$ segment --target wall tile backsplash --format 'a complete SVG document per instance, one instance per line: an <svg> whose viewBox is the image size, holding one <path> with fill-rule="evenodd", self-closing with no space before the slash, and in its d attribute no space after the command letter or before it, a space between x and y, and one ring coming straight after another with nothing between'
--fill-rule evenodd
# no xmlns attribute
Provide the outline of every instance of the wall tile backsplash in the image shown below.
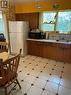
<svg viewBox="0 0 71 95"><path fill-rule="evenodd" d="M62 40L71 41L71 34L49 34L48 37L48 39L55 40Z"/></svg>

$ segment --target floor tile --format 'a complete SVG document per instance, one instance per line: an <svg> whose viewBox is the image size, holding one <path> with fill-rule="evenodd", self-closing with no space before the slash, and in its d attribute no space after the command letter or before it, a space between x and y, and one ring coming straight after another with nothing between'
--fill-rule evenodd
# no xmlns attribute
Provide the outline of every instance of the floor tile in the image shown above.
<svg viewBox="0 0 71 95"><path fill-rule="evenodd" d="M59 77L56 75L51 75L49 79L49 81L59 84L60 82L60 77Z"/></svg>
<svg viewBox="0 0 71 95"><path fill-rule="evenodd" d="M23 72L18 73L18 79L19 81L25 78L26 76L25 72L21 71Z"/></svg>
<svg viewBox="0 0 71 95"><path fill-rule="evenodd" d="M0 95L5 95L4 89L0 89Z"/></svg>
<svg viewBox="0 0 71 95"><path fill-rule="evenodd" d="M71 72L71 64L65 64L64 68L64 72L69 73Z"/></svg>
<svg viewBox="0 0 71 95"><path fill-rule="evenodd" d="M46 84L46 81L38 78L38 80L37 78L34 84L36 86L42 88L44 88Z"/></svg>
<svg viewBox="0 0 71 95"><path fill-rule="evenodd" d="M71 81L71 73L63 73L63 79L67 79Z"/></svg>
<svg viewBox="0 0 71 95"><path fill-rule="evenodd" d="M23 92L20 90L14 90L16 91L12 91L9 95L23 95Z"/></svg>
<svg viewBox="0 0 71 95"><path fill-rule="evenodd" d="M61 70L55 70L55 68L52 72L52 75L57 76L59 76L60 78L61 74Z"/></svg>
<svg viewBox="0 0 71 95"><path fill-rule="evenodd" d="M48 80L50 77L51 76L47 73L43 72L39 74L39 78L44 80Z"/></svg>
<svg viewBox="0 0 71 95"><path fill-rule="evenodd" d="M71 88L71 80L65 79L61 79L60 84L64 87Z"/></svg>
<svg viewBox="0 0 71 95"><path fill-rule="evenodd" d="M42 91L43 90L35 86L34 86L32 87L31 87L27 94L28 95L41 95Z"/></svg>
<svg viewBox="0 0 71 95"><path fill-rule="evenodd" d="M49 91L50 92L57 93L58 89L58 85L55 83L49 81L49 83L48 81L45 87L45 89Z"/></svg>
<svg viewBox="0 0 71 95"><path fill-rule="evenodd" d="M28 91L31 87L31 83L29 83L25 81L22 83L21 84L22 90L21 88L22 93L27 93Z"/></svg>
<svg viewBox="0 0 71 95"><path fill-rule="evenodd" d="M60 86L59 88L58 95L71 95L71 89L70 89Z"/></svg>
<svg viewBox="0 0 71 95"><path fill-rule="evenodd" d="M55 93L47 91L46 89L42 94L43 95L55 95Z"/></svg>
<svg viewBox="0 0 71 95"><path fill-rule="evenodd" d="M52 68L45 67L43 70L45 70L42 72L49 74L52 72Z"/></svg>
<svg viewBox="0 0 71 95"><path fill-rule="evenodd" d="M33 70L30 71L30 75L35 77L39 75L40 74L40 70L38 71L35 70L37 69Z"/></svg>
<svg viewBox="0 0 71 95"><path fill-rule="evenodd" d="M29 83L34 83L34 82L36 79L36 77L30 75L26 77L25 77L24 81L28 82Z"/></svg>

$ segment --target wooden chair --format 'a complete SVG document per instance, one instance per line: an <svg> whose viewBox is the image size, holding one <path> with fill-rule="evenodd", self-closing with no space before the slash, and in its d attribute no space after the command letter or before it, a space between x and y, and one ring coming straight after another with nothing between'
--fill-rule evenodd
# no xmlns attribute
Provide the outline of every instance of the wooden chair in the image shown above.
<svg viewBox="0 0 71 95"><path fill-rule="evenodd" d="M8 44L5 42L0 42L0 52L5 52L3 51L7 52L8 50Z"/></svg>
<svg viewBox="0 0 71 95"><path fill-rule="evenodd" d="M21 50L20 48L20 53L17 55L11 58L6 60L6 61L3 62L1 58L0 63L0 88L4 88L5 90L5 95L11 94L10 93L15 86L18 84L18 85L21 90L21 87L17 78L17 71L20 59ZM14 87L9 91L9 93L7 93L7 87L8 87L13 83L15 83Z"/></svg>

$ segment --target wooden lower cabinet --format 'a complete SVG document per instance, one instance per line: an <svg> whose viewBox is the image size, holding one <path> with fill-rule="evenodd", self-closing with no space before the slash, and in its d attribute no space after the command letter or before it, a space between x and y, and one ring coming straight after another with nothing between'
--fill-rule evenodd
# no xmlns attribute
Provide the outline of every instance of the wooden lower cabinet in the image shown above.
<svg viewBox="0 0 71 95"><path fill-rule="evenodd" d="M52 59L58 61L67 62L71 63L71 45L67 44L53 43L46 42L32 41L27 41L28 54L42 57Z"/></svg>
<svg viewBox="0 0 71 95"><path fill-rule="evenodd" d="M44 46L43 57L48 58L52 58L53 60L56 55L55 53L56 53L55 49L57 48L47 45L49 44L44 44Z"/></svg>
<svg viewBox="0 0 71 95"><path fill-rule="evenodd" d="M43 43L39 42L31 41L27 41L28 54L34 55L37 56L43 57Z"/></svg>
<svg viewBox="0 0 71 95"><path fill-rule="evenodd" d="M64 48L64 55L63 53L64 58L64 62L66 62L71 63L71 47L67 47L69 48Z"/></svg>
<svg viewBox="0 0 71 95"><path fill-rule="evenodd" d="M63 57L64 49L60 47L59 47L57 48L56 49L56 61L64 61L64 55Z"/></svg>
<svg viewBox="0 0 71 95"><path fill-rule="evenodd" d="M51 44L45 43L44 47L43 56L43 57L52 59L58 61L63 61L63 49L61 48L56 47L59 45L55 43L49 43Z"/></svg>

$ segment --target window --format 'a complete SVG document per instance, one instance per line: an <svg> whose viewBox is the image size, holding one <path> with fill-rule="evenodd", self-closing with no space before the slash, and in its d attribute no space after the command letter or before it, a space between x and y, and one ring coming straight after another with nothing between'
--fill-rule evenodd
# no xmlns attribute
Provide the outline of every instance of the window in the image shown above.
<svg viewBox="0 0 71 95"><path fill-rule="evenodd" d="M71 11L67 11L69 12L59 12L58 15L58 20L56 30L62 33L67 33L71 31Z"/></svg>
<svg viewBox="0 0 71 95"><path fill-rule="evenodd" d="M40 13L40 21L41 19L39 26L40 24L40 30L45 31L51 31L49 32L57 31L61 33L67 33L71 32L71 11L66 11L62 12L46 12Z"/></svg>
<svg viewBox="0 0 71 95"><path fill-rule="evenodd" d="M3 33L5 36L5 28L4 17L1 11L0 12L0 33Z"/></svg>
<svg viewBox="0 0 71 95"><path fill-rule="evenodd" d="M56 13L54 12L44 12L46 13L42 13L41 17L42 15L42 18L41 27L42 25L41 30L44 31L54 31L54 26L55 22L56 18L55 20Z"/></svg>

